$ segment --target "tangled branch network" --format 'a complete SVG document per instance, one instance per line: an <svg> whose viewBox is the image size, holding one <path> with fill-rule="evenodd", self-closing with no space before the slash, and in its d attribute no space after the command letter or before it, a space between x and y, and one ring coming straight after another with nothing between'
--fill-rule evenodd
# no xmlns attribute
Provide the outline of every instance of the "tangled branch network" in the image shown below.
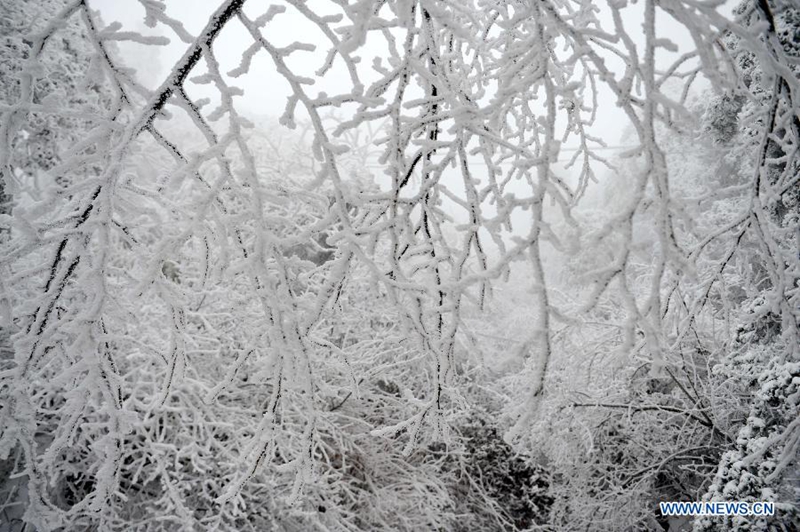
<svg viewBox="0 0 800 532"><path fill-rule="evenodd" d="M454 441L453 425L469 408L469 317L480 316L516 261L526 265L532 311L521 347L520 393L507 407L511 440L525 443L542 399L556 342L616 289L624 312L619 349L660 375L674 364L736 256L752 244L764 255L765 306L779 318L786 359L798 360L798 268L789 226L776 223L775 209L798 184L799 93L796 58L776 38L776 16L763 1L732 18L721 14L719 1L643 0L635 24L628 19L626 2L610 2L601 12L592 1L283 0L269 6L246 0L222 1L196 36L168 14L167 1L139 0L147 26L178 40L185 51L156 88L148 87L119 59L118 42L160 47L171 40L105 25L91 0L64 2L40 21L12 72L18 82L3 89L0 152L4 194L15 208L0 215L0 312L13 355L0 360L0 456L19 476L12 488L27 498L23 520L39 530L229 529L338 530L390 527L385 516L405 513L364 503L363 492L382 493L362 471L371 468L406 490L405 529L426 530L447 516L425 500L445 496L434 481L436 459L416 459L418 450ZM708 224L692 225L693 215L672 190L664 137L683 126L693 83L740 95L752 104L758 149L750 177L697 202L740 196L737 212ZM607 166L597 113L610 103L617 106L633 131L626 158L636 161L624 207L590 234L579 235L574 212ZM575 250L600 245L611 253L577 301L561 302L552 289L545 254ZM264 69L289 91L280 125L298 134L271 135L246 118L237 82ZM725 44L733 41L760 64L761 93L742 81L742 68ZM278 45L273 30L284 18L304 21L309 41ZM60 152L36 160L31 147L39 124L51 124ZM248 40L237 66L221 61L220 40L234 33ZM648 274L636 276L637 231L653 234ZM692 45L679 47L656 29L666 17L680 25ZM571 154L566 173L556 170L564 145ZM23 18L35 7L24 3L13 8ZM337 87L331 94L314 89L321 85Z"/></svg>

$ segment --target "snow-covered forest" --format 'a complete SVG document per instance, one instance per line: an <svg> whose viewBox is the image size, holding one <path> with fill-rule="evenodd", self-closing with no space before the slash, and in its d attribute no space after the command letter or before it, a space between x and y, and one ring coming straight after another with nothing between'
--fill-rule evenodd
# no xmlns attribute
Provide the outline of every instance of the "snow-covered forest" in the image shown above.
<svg viewBox="0 0 800 532"><path fill-rule="evenodd" d="M428 0L0 0L0 532L93 531L799 531L800 514L800 7L796 0ZM774 502L773 516L667 516L658 504L671 501Z"/></svg>

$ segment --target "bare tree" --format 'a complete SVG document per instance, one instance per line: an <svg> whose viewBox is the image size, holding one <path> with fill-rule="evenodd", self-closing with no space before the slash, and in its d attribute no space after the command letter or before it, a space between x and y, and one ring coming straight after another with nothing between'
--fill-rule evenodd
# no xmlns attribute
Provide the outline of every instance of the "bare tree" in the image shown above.
<svg viewBox="0 0 800 532"><path fill-rule="evenodd" d="M780 33L797 11L786 3L756 2L726 18L718 1L645 0L639 11L613 1L602 14L591 1L330 0L322 5L286 0L265 8L245 0L222 0L198 35L193 35L156 0L140 0L147 22L183 42L186 50L157 89L143 87L119 59L112 43L127 40L156 47L168 41L104 24L87 0L66 2L32 37L0 120L0 166L14 209L0 220L8 234L0 261L4 329L13 330L14 359L1 361L0 458L25 480L8 499L24 503L23 520L37 529L298 529L450 529L457 520L448 487L456 470L445 463L459 447L459 425L472 400L467 315L483 316L516 261L526 264L532 311L516 349L523 359L505 406L510 442L534 452L554 367L564 371L564 350L605 307L612 307L612 350L627 357L627 376L645 368L653 386L670 382L657 400L619 402L594 397L571 406L646 414L635 441L666 412L673 418L663 431L676 437L652 464L629 448L630 465L600 485L621 486L625 500L642 500L636 489L677 460L700 459L705 480L731 436L696 389L711 363L685 354L718 353L734 345L731 337L697 330L722 321L713 305L733 306L724 284L731 268L761 254L758 269L767 284L751 283L781 331L774 347L782 364L800 359L796 212L789 193L797 188L798 104L797 55ZM709 185L698 200L676 184L675 137L695 128L688 102L698 81L747 108L758 149L741 181L720 186L699 167L689 171ZM265 58L290 91L281 125L307 127L310 156L288 167L271 163L283 157L243 114L236 79L251 72L256 56ZM92 53L83 75L97 96L91 105L70 98L50 75L69 55L60 54L59 36L77 24ZM588 234L580 235L579 206L604 165L628 178L624 202ZM53 165L26 171L29 124L39 116L80 120L80 135L60 136ZM633 132L627 166L604 159L596 119L602 105L617 105ZM582 249L608 254L570 299L562 297L551 263L563 264ZM352 139L367 130L382 133L375 143L383 178L352 177ZM269 29L291 15L315 29L308 41L278 46ZM221 63L217 40L224 32L240 32L250 43L236 66ZM783 423L774 438L789 456L797 447L797 423ZM679 48L659 26L664 19L677 22L692 40ZM563 178L555 168L564 146L573 146L574 179ZM319 66L311 79L292 57L319 50ZM732 216L703 217L697 203L733 206ZM311 88L334 77L347 88L332 95ZM41 176L61 180L61 187L34 185ZM758 60L758 74L742 69L746 58ZM510 518L487 502L499 524ZM391 506L379 502L386 492L398 496ZM328 110L342 112L345 120L330 120ZM193 97L202 85L212 98ZM703 431L684 439L687 426Z"/></svg>

